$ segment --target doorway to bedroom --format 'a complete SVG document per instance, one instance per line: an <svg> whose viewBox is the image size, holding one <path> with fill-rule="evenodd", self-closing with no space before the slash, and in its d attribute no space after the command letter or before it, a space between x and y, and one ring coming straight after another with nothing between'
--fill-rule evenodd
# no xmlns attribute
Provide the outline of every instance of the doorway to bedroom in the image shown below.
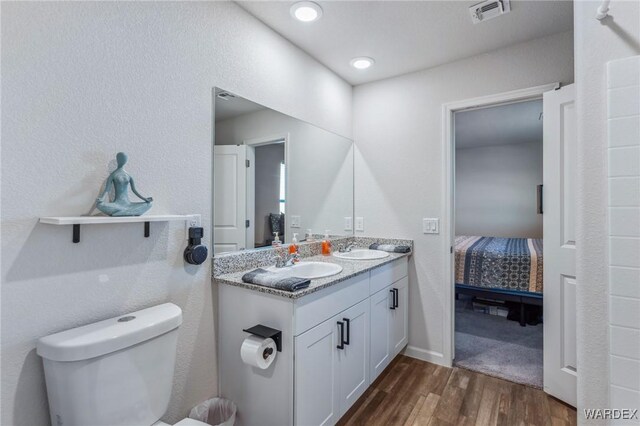
<svg viewBox="0 0 640 426"><path fill-rule="evenodd" d="M576 272L575 200L577 176L575 168L577 145L574 85L562 86L556 83L450 103L443 105L444 199L446 226L442 226L446 255L444 270L450 284L450 305L445 306L445 351L443 355L451 364L526 385L543 388L545 392L575 407L577 398L576 325L576 295L580 287Z"/></svg>
<svg viewBox="0 0 640 426"><path fill-rule="evenodd" d="M454 266L455 288L455 354L454 365L539 388L543 385L543 314L542 305L543 249L542 186L543 176L543 102L541 98L454 112L454 133L455 255Z"/></svg>

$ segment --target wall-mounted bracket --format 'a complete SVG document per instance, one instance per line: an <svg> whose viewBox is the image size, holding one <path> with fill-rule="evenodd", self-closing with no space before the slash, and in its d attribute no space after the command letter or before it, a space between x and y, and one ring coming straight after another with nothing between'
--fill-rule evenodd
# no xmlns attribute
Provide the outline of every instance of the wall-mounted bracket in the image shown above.
<svg viewBox="0 0 640 426"><path fill-rule="evenodd" d="M75 243L79 243L80 241L80 224L73 224L72 237L72 242ZM144 237L147 238L150 236L150 222L144 222Z"/></svg>
<svg viewBox="0 0 640 426"><path fill-rule="evenodd" d="M282 333L280 330L274 329L260 324L247 329L243 329L243 331L260 337L266 338L270 338L274 340L278 352L282 352Z"/></svg>
<svg viewBox="0 0 640 426"><path fill-rule="evenodd" d="M144 237L147 238L150 236L150 222L186 221L191 224L198 224L200 221L200 215L147 215L143 216L121 217L97 216L83 216L61 217L44 217L40 218L40 223L55 225L72 225L72 243L80 243L80 225L97 224L138 223L143 221L144 225Z"/></svg>

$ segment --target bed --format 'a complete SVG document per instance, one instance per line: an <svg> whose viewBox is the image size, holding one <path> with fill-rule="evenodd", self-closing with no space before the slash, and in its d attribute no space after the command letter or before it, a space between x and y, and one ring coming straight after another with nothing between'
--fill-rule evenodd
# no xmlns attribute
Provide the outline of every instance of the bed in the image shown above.
<svg viewBox="0 0 640 426"><path fill-rule="evenodd" d="M463 294L497 300L515 302L520 303L520 324L525 326L525 304L542 306L543 294L543 246L542 239L492 237L478 236L456 236L455 243L455 278L456 294Z"/></svg>

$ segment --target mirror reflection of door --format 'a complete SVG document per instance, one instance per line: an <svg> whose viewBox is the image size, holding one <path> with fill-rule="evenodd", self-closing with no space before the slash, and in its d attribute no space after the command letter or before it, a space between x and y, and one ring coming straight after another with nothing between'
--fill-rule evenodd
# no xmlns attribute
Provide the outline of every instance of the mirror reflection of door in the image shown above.
<svg viewBox="0 0 640 426"><path fill-rule="evenodd" d="M279 240L285 242L286 169L285 164L285 139L277 139L263 143L263 138L257 144L250 141L245 141L248 163L246 184L247 188L247 215L249 222L246 237L246 246L251 248L270 247L277 233Z"/></svg>
<svg viewBox="0 0 640 426"><path fill-rule="evenodd" d="M281 241L285 241L286 170L285 161L286 137L256 139L245 141L243 145L214 145L214 253L219 253L271 246L276 234Z"/></svg>
<svg viewBox="0 0 640 426"><path fill-rule="evenodd" d="M214 254L233 251L244 250L246 243L246 165L246 151L244 146L236 145L215 145L214 151Z"/></svg>

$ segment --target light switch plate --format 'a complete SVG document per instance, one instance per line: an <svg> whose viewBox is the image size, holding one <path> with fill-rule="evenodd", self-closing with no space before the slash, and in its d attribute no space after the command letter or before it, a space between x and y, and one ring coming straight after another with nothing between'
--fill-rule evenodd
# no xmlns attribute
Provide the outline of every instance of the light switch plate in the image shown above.
<svg viewBox="0 0 640 426"><path fill-rule="evenodd" d="M364 218L362 217L356 217L355 225L356 231L364 232Z"/></svg>
<svg viewBox="0 0 640 426"><path fill-rule="evenodd" d="M353 224L352 217L344 217L344 230L347 231L352 231L353 229Z"/></svg>
<svg viewBox="0 0 640 426"><path fill-rule="evenodd" d="M291 228L300 228L301 226L301 216L296 215L292 215L291 218Z"/></svg>
<svg viewBox="0 0 640 426"><path fill-rule="evenodd" d="M423 218L423 233L428 234L439 234L439 219L437 218Z"/></svg>

